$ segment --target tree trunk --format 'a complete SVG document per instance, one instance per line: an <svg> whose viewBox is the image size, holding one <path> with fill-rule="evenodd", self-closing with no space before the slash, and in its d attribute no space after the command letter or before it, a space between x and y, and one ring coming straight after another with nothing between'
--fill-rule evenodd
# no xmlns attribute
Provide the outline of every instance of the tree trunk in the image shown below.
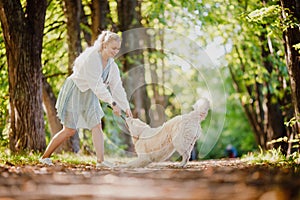
<svg viewBox="0 0 300 200"><path fill-rule="evenodd" d="M92 32L92 41L95 41L100 33L108 27L109 21L111 21L109 15L108 15L110 12L109 4L107 0L92 0L92 9L91 7L92 13L92 28L91 26Z"/></svg>
<svg viewBox="0 0 300 200"><path fill-rule="evenodd" d="M270 88L272 87L270 82L265 82L263 87L267 89L266 95L265 93L264 98L264 114L265 118L264 127L264 133L266 134L266 138L267 142L283 137L287 135L287 131L284 122L284 117L280 108L279 99L278 97L275 102L273 99L273 95ZM272 76L272 73L275 68L272 63L269 59L269 57L273 56L271 49L269 45L267 45L271 43L271 39L267 37L267 33L263 32L260 36L261 46L261 54L263 62L263 66L265 67L268 72L270 77ZM276 143L267 146L268 149L281 147L284 152L288 151L287 150L287 144L283 142L281 143ZM264 24L263 28L266 30L267 28Z"/></svg>
<svg viewBox="0 0 300 200"><path fill-rule="evenodd" d="M260 146L264 149L269 149L273 147L277 147L284 144L267 145L270 141L287 135L287 131L284 125L284 117L282 112L280 109L281 104L279 100L273 101L272 98L273 96L270 90L270 82L264 82L263 85L257 82L253 83L253 85L248 85L236 74L235 70L229 64L229 68L234 85L235 89L242 94L247 94L249 98L251 98L252 103L245 104L242 102L243 107L248 118L258 144ZM262 64L270 74L275 67L268 61L269 54L268 47L263 44L266 44L266 39L262 33L260 38L261 42L261 50ZM234 46L241 64L240 68L244 74L246 72L246 63L244 63L238 48ZM263 87L267 90L266 94L263 93ZM283 149L286 151L286 144ZM287 95L286 98L290 98Z"/></svg>
<svg viewBox="0 0 300 200"><path fill-rule="evenodd" d="M92 44L92 35L89 30L90 30L91 27L88 22L88 16L85 14L84 9L84 5L82 5L81 8L81 23L83 28L81 28L81 30L83 34L84 39L88 46L91 46Z"/></svg>
<svg viewBox="0 0 300 200"><path fill-rule="evenodd" d="M3 31L8 64L10 107L10 132L9 134L10 148L14 153L23 150L34 150L43 151L45 148L45 143L44 122L42 104L42 83L41 60L42 44L45 16L47 5L47 0L28 0L26 3L26 8L23 9L19 0L0 0L0 18Z"/></svg>
<svg viewBox="0 0 300 200"><path fill-rule="evenodd" d="M140 20L141 22L140 2L133 0L135 1L118 0L118 15L120 24L119 27L120 31L123 32L122 37L122 52L127 52L123 55L123 71L128 73L129 78L126 83L127 89L129 91L135 90L132 100L135 106L133 113L135 117L144 118L148 123L150 119L149 114L149 101L145 85L145 73L143 55L143 51L140 47L140 39L147 34L140 35L141 31L130 30L132 29L141 27ZM132 91L128 93L133 94Z"/></svg>
<svg viewBox="0 0 300 200"><path fill-rule="evenodd" d="M56 98L49 83L47 81L45 77L43 79L43 100L44 108L48 121L50 131L52 136L54 135L62 129L62 126L59 119L58 119L55 107L56 102Z"/></svg>
<svg viewBox="0 0 300 200"><path fill-rule="evenodd" d="M299 44L300 42L300 31L298 26L294 26L288 28L284 31L283 38L285 45L285 50L286 62L289 74L291 87L292 98L292 102L294 106L294 115L296 118L297 122L294 128L295 133L299 133L300 127L300 55L299 50L295 49L294 45ZM292 14L296 21L295 23L299 24L300 20L300 4L299 0L281 0L282 12L282 17L285 19Z"/></svg>
<svg viewBox="0 0 300 200"><path fill-rule="evenodd" d="M72 74L73 64L78 55L80 54L82 50L80 34L81 30L80 27L81 17L81 13L82 7L81 0L64 0L64 11L67 21L67 33L68 55L68 75ZM64 150L70 150L74 152L78 152L80 149L80 145L78 132L73 136L70 139L64 143Z"/></svg>
<svg viewBox="0 0 300 200"><path fill-rule="evenodd" d="M67 23L67 33L68 53L68 75L72 74L73 62L82 51L80 35L81 29L80 30L81 14L82 7L81 2L81 0L64 0L64 12L66 17Z"/></svg>
<svg viewBox="0 0 300 200"><path fill-rule="evenodd" d="M123 82L125 82L126 90L131 101L135 106L133 113L134 116L144 119L148 122L150 121L149 114L149 100L146 89L145 85L145 73L143 55L143 51L140 47L139 43L142 37L143 37L147 34L140 35L141 31L130 30L132 29L141 27L141 2L136 0L129 1L125 0L118 0L117 3L118 14L119 24L119 29L122 33L122 45L120 53L123 68L122 72L128 72L128 79ZM128 150L132 150L133 146L131 143L131 138L128 136L125 140L129 146Z"/></svg>
<svg viewBox="0 0 300 200"><path fill-rule="evenodd" d="M152 104L150 109L150 113L149 115L151 119L150 124L151 127L157 127L162 125L166 120L165 110L168 105L168 97L165 93L165 88L164 67L164 57L157 57L154 62L149 62L150 73L151 81L151 88L153 95L154 105ZM164 34L162 33L159 37L155 35L156 36L149 37L148 43L147 46L151 46L151 42L153 44L157 44L159 39L159 42L161 46L161 50L155 50L150 48L147 50L149 53L147 60L154 60L150 58L153 57L153 54L158 53L164 54L164 38L163 40ZM158 70L158 66L157 64L158 62L162 64L161 68L160 66L161 72L161 76L159 79ZM160 31L163 32L163 30Z"/></svg>

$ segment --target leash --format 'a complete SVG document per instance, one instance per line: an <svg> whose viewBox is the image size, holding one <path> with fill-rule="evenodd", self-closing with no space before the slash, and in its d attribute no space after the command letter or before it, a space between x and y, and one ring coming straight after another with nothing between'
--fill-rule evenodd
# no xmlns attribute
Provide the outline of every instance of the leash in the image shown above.
<svg viewBox="0 0 300 200"><path fill-rule="evenodd" d="M126 113L122 110L121 109L121 113L120 117L124 120L127 127L128 128L126 121ZM112 110L114 109L110 106L112 105L107 105L107 107L111 109Z"/></svg>
<svg viewBox="0 0 300 200"><path fill-rule="evenodd" d="M135 137L136 138L135 136L131 135L128 125L126 122L126 114L122 109L121 111L121 115L119 116L123 119L126 129L128 130L129 134L131 137ZM111 109L112 111L113 109L111 106L111 105L108 104L107 107Z"/></svg>
<svg viewBox="0 0 300 200"><path fill-rule="evenodd" d="M126 122L126 113L122 110L121 109L121 113L120 117L123 119L125 126L127 129L129 133L129 135L137 140L139 139L139 136L135 136L131 134L127 123ZM110 106L112 105L107 104L107 107L111 109L112 110L114 109Z"/></svg>

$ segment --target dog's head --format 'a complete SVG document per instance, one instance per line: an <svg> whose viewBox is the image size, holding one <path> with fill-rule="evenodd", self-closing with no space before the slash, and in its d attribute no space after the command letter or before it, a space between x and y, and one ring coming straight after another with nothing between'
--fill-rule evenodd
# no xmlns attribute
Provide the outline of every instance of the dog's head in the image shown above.
<svg viewBox="0 0 300 200"><path fill-rule="evenodd" d="M145 128L149 127L149 125L139 119L130 117L128 117L127 119L126 117L126 122L128 126L129 131L133 139L134 144L135 143L142 133Z"/></svg>
<svg viewBox="0 0 300 200"><path fill-rule="evenodd" d="M206 98L202 98L198 100L193 106L193 108L194 110L199 112L201 117L201 120L204 120L206 117L208 113L208 111L210 108L210 103L208 99Z"/></svg>

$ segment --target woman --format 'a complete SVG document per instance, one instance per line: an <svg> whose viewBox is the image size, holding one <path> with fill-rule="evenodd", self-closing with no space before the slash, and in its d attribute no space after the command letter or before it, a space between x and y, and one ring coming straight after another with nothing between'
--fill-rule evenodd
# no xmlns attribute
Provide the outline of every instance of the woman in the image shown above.
<svg viewBox="0 0 300 200"><path fill-rule="evenodd" d="M39 161L44 164L53 165L50 157L53 152L67 139L75 134L77 128L83 128L91 130L93 143L96 151L97 161L97 167L112 167L112 165L104 160L104 142L103 133L101 125L101 119L104 115L103 111L100 106L99 99L111 105L114 114L118 116L121 114L121 110L125 110L127 117L132 117L132 115L122 83L118 67L113 58L119 51L121 44L121 39L117 34L109 31L103 31L95 42L94 45L88 48L81 54L76 59L74 63L73 72L70 77L68 77L60 91L56 104L57 114L63 125L63 129L54 136Z"/></svg>

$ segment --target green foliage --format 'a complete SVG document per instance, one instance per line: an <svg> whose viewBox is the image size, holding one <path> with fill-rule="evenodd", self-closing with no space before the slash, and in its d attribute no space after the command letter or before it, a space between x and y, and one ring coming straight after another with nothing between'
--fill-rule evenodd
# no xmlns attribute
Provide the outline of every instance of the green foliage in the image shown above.
<svg viewBox="0 0 300 200"><path fill-rule="evenodd" d="M280 38L282 37L282 32L286 30L287 28L292 27L298 26L298 22L294 19L293 19L291 14L290 14L289 10L285 10L286 15L283 18L282 15L283 11L281 6L277 4L278 5L273 5L265 6L261 8L259 8L251 12L247 15L245 16L247 20L251 23L253 23L259 26L264 25L264 31L268 32L268 36L275 35Z"/></svg>
<svg viewBox="0 0 300 200"><path fill-rule="evenodd" d="M262 151L261 147L259 152L254 152L250 153L247 155L243 156L242 160L251 164L262 165L269 165L279 167L294 167L299 170L300 164L300 156L299 152L296 152L290 155L286 156L283 154L281 148L275 149L271 149L266 151Z"/></svg>
<svg viewBox="0 0 300 200"><path fill-rule="evenodd" d="M222 158L226 157L226 149L227 145L231 145L237 149L238 155L239 157L244 155L250 152L257 150L257 144L255 141L254 135L249 124L239 100L238 94L234 92L234 90L232 87L232 80L228 77L226 81L226 85L227 91L232 94L229 96L227 101L226 118L223 130L218 141L215 146L212 150L205 158Z"/></svg>
<svg viewBox="0 0 300 200"><path fill-rule="evenodd" d="M193 27L197 26L199 27L209 21L215 26L221 29L216 32L222 34L226 34L227 38L224 37L224 42L228 41L228 33L231 33L233 26L232 21L227 22L223 17L212 17L211 15L219 16L225 13L222 12L235 11L239 4L233 5L220 2L205 2L176 0L164 1L151 0L142 3L142 25L157 28L169 28L189 36L189 32L193 33ZM189 110L191 105L194 103L198 94L195 90L206 87L196 69L191 66L183 72L183 66L179 65L170 65L168 61L166 65L160 64L164 61L173 59L166 55L163 59L160 54L156 52L144 58L147 63L156 63L157 67L156 71L158 75L158 80L166 80L161 85L172 85L172 92L175 94L165 94L170 96L166 113L167 117L170 118L184 110ZM235 117L226 126L224 134L224 138L220 139L221 147L215 149L215 154L209 155L212 157L221 157L228 142L232 143L239 148L241 154L249 151L253 148L254 140L246 118L243 115L240 105L233 106L228 108L232 111L228 114L228 118ZM120 129L121 120L112 115L109 110L103 110L106 114L105 119L105 127L104 131L107 136L105 147L109 151L121 150L127 148L123 145L122 136L123 132ZM197 42L200 41L204 44L209 43L209 38L215 38L214 32L217 28L210 27L212 31L207 31L207 33L196 39ZM180 95L181 100L188 103L181 105L176 102L176 95ZM261 76L262 68L252 72ZM146 89L151 97L151 86ZM162 75L172 77L168 79L164 79ZM117 17L113 15L113 21L116 22ZM113 3L110 3L115 8L117 6ZM247 45L251 46L250 40ZM115 150L109 149L114 146ZM206 31L203 25L203 32ZM129 60L134 63L136 60ZM206 77L212 79L215 77ZM250 83L251 77L248 78ZM167 65L167 69L163 69ZM253 48L257 48L255 45ZM183 85L183 83L189 86ZM219 88L215 88L217 91ZM238 104L236 102L232 104ZM213 127L217 129L219 127Z"/></svg>
<svg viewBox="0 0 300 200"><path fill-rule="evenodd" d="M299 149L300 147L300 134L293 134L288 137L289 136L286 136L271 140L271 141L267 143L271 145L273 144L280 143L284 142L290 144L292 149ZM292 117L290 120L284 123L286 126L291 128L295 126L295 124L300 122L300 120L295 117Z"/></svg>
<svg viewBox="0 0 300 200"><path fill-rule="evenodd" d="M245 17L251 22L252 22L256 23L260 25L263 24L270 25L270 28L274 28L277 29L281 28L282 24L281 19L281 15L282 9L281 11L281 6L277 5L270 5L272 6L264 7L257 9L251 12L247 15Z"/></svg>
<svg viewBox="0 0 300 200"><path fill-rule="evenodd" d="M8 142L8 133L7 135L5 129L7 126L7 124L9 116L9 96L8 89L9 85L8 80L8 73L7 64L6 53L3 35L2 33L2 29L0 26L0 84L1 82L0 91L0 97L1 95L0 102L0 146L6 146Z"/></svg>
<svg viewBox="0 0 300 200"><path fill-rule="evenodd" d="M272 150L263 151L260 147L260 151L251 153L243 157L244 160L255 164L266 164L264 163L271 164L282 164L286 162L287 161L286 157L282 154L282 152L280 148L276 149L270 149Z"/></svg>
<svg viewBox="0 0 300 200"><path fill-rule="evenodd" d="M124 137L126 133L125 121L120 117L115 116L112 112L112 110L106 105L108 104L103 103L102 106L103 110L105 113L104 124L105 142L105 146L106 154L109 155L124 155L125 151L128 147L124 140Z"/></svg>
<svg viewBox="0 0 300 200"><path fill-rule="evenodd" d="M300 123L300 122L299 118L298 121L296 117L292 117L288 122L285 122L285 125L288 127L293 127L297 122Z"/></svg>
<svg viewBox="0 0 300 200"><path fill-rule="evenodd" d="M300 43L296 44L292 46L297 50L298 50L299 54L300 52Z"/></svg>
<svg viewBox="0 0 300 200"><path fill-rule="evenodd" d="M295 135L293 138L288 138L287 136L281 137L277 139L271 140L269 143L268 141L268 145L279 143L280 143L284 142L292 145L291 147L294 149L299 149L300 145L300 134Z"/></svg>
<svg viewBox="0 0 300 200"><path fill-rule="evenodd" d="M214 158L224 156L224 150L229 143L236 147L241 155L255 149L254 136L240 104L236 99L240 99L243 105L252 103L252 99L255 93L248 93L249 86L252 90L256 83L265 84L264 93L269 89L274 97L274 102L283 99L285 95L289 93L288 88L283 89L279 80L283 77L288 82L284 59L284 51L279 36L281 37L282 25L287 23L277 18L280 14L280 7L274 5L262 8L261 0L250 1L230 1L226 0L200 1L171 0L165 1L151 0L142 2L142 25L157 28L170 28L187 36L196 32L195 42L204 46L211 43L216 38L221 38L221 44L220 48L224 48L227 54L222 64L231 68L241 89L237 94L232 88L227 87L230 96L227 106L226 120L223 132L213 151L207 156ZM67 75L68 57L65 17L62 8L61 0L51 0L49 4L46 15L42 60L43 68L43 73L52 87L53 91L57 94ZM173 77L165 82L173 86L173 93L163 93L159 88L159 93L169 96L166 112L168 119L178 114L183 110L189 109L198 94L197 88L204 88L205 84L197 71L191 66L183 73L183 66L171 64L168 69L163 69L162 61L171 60L167 55L156 52L145 58L146 62L158 64L157 72L159 80L163 80L163 75ZM124 143L122 124L122 119L114 116L109 109L104 107L105 117L105 124L104 131L106 135L105 147L110 154L118 153L122 154L127 147ZM1 67L0 78L2 84L0 90L2 98L0 108L1 115L0 122L1 133L7 121L8 111L8 89L6 60L2 58L0 62ZM257 36L266 31L271 38L274 49L274 57L261 58L261 42ZM81 142L82 148L87 147L93 149L91 133L81 134ZM117 1L109 0L111 11L110 16L115 24L119 24L117 13ZM278 68L270 74L263 66L264 58L273 63ZM88 22L91 23L89 0L83 0L83 8L88 16ZM174 94L181 94L182 101L189 102L182 106L178 103ZM4 58L4 47L3 38L0 39L1 48L0 57ZM90 33L90 28L82 23L81 28ZM163 70L175 72L172 74L165 74ZM152 98L151 90L149 86L147 90ZM184 87L183 82L188 83L189 87ZM261 25L268 25L266 29ZM229 81L228 86L233 84ZM0 140L4 139L2 134ZM213 80L213 77L206 77Z"/></svg>
<svg viewBox="0 0 300 200"><path fill-rule="evenodd" d="M232 46L227 49L226 59L236 91L234 96L238 97L245 108L249 108L248 112L258 117L264 115L262 119L267 119L267 113L265 109L260 109L260 112L255 112L259 107L255 105L262 105L266 98L270 97L268 103L276 104L283 109L283 116L289 108L290 104L289 98L290 94L290 88L285 84L289 83L289 78L285 64L284 49L282 42L282 36L285 28L294 24L289 18L283 19L281 18L282 11L278 1L269 1L264 4L260 1L213 1L207 8L207 13L205 18L204 29L207 30L212 37L221 37L224 42L224 46Z"/></svg>
<svg viewBox="0 0 300 200"><path fill-rule="evenodd" d="M44 33L43 42L42 63L43 69L43 73L52 87L55 94L57 94L61 86L64 81L67 74L68 64L68 53L66 33L66 25L64 15L62 8L61 2L57 0L51 1L48 7L46 14Z"/></svg>

